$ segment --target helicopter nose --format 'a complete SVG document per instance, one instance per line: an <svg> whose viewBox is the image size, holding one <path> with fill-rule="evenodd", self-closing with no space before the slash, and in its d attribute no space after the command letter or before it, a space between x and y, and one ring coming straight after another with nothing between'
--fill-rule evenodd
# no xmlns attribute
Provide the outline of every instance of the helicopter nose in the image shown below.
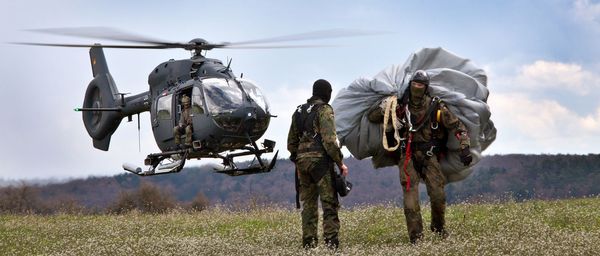
<svg viewBox="0 0 600 256"><path fill-rule="evenodd" d="M244 118L243 123L245 130L249 132L253 130L256 124L257 119L255 110L250 110L246 112L246 116Z"/></svg>

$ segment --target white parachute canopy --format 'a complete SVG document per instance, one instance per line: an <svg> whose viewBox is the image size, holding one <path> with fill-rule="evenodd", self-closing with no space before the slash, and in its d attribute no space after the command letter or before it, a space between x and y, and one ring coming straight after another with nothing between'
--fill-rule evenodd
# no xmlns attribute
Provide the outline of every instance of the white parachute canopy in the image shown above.
<svg viewBox="0 0 600 256"><path fill-rule="evenodd" d="M441 159L442 170L449 182L459 181L467 177L472 171L471 167L481 159L481 153L495 140L496 130L490 118L491 113L487 101L489 93L487 86L487 77L484 70L474 65L472 61L458 56L442 48L425 48L412 54L402 66L394 65L380 72L372 78L359 78L338 93L332 104L334 110L337 134L341 144L347 147L354 157L361 159L372 157L373 165L377 168L398 164L382 146L382 123L373 123L368 120L367 116L370 109L376 106L382 99L394 95L401 98L407 87L411 75L417 70L425 70L430 76L429 94L440 98L448 107L465 125L469 131L473 161L470 166L465 166L460 161L458 140L453 136L448 136L447 147L448 151L445 157Z"/></svg>

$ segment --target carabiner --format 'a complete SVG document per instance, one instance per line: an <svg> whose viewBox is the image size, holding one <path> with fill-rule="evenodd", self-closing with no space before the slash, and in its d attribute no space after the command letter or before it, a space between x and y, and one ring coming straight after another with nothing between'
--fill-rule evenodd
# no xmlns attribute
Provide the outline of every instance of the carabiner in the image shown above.
<svg viewBox="0 0 600 256"><path fill-rule="evenodd" d="M432 145L428 151L426 151L426 155L429 157L433 156L434 155L433 150L433 149L436 147Z"/></svg>

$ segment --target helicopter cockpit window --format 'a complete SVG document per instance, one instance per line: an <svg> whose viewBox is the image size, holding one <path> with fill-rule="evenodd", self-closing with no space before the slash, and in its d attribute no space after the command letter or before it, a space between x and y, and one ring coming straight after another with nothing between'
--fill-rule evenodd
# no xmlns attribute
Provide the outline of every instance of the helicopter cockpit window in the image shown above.
<svg viewBox="0 0 600 256"><path fill-rule="evenodd" d="M171 113L172 95L168 95L160 98L159 97L157 109L158 111L157 117L158 115L158 119L171 119Z"/></svg>
<svg viewBox="0 0 600 256"><path fill-rule="evenodd" d="M203 100L203 96L201 91L199 87L194 87L192 93L192 113L197 114L204 114Z"/></svg>
<svg viewBox="0 0 600 256"><path fill-rule="evenodd" d="M242 80L240 79L242 86L246 92L252 99L254 101L267 113L270 113L269 106L265 96L264 95L258 86L247 80Z"/></svg>
<svg viewBox="0 0 600 256"><path fill-rule="evenodd" d="M210 78L204 79L202 81L206 96L206 101L211 114L216 114L233 111L242 106L243 101L242 92L239 88L237 84L234 80L230 80L219 78Z"/></svg>

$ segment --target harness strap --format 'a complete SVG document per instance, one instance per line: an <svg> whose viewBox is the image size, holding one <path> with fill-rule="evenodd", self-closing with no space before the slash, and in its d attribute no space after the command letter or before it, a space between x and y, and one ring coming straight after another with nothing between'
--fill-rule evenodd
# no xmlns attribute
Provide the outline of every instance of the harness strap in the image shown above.
<svg viewBox="0 0 600 256"><path fill-rule="evenodd" d="M322 139L321 134L314 130L314 123L319 110L323 103L317 103L311 104L308 103L298 106L297 111L295 114L296 122L296 128L298 133L301 137L306 136L311 137L315 141L310 148L298 151L298 153L315 152L322 152L325 150L322 144Z"/></svg>
<svg viewBox="0 0 600 256"><path fill-rule="evenodd" d="M411 128L408 132L408 141L406 147L405 162L404 160L403 170L405 175L407 179L407 183L406 192L409 192L411 185L410 180L410 176L407 170L408 163L412 157L412 152L413 148L412 141L414 132L419 131L430 118L438 107L439 103L439 98L435 97L432 99L432 103L429 107L426 114L417 121L419 124L415 130ZM385 115L384 117L384 122L386 122ZM410 118L410 115L407 115L407 118ZM410 112L407 110L408 114ZM387 115L387 110L386 113Z"/></svg>
<svg viewBox="0 0 600 256"><path fill-rule="evenodd" d="M417 142L413 143L413 152L416 151L425 151L431 149L433 146L435 150L439 150L443 145L443 141L438 139L433 139L427 142Z"/></svg>
<svg viewBox="0 0 600 256"><path fill-rule="evenodd" d="M407 179L407 183L406 192L409 192L410 190L411 183L410 182L410 176L408 172L407 171L407 166L412 156L412 143L413 133L409 133L407 146L406 147L406 152L405 159L404 163L403 168L404 173Z"/></svg>
<svg viewBox="0 0 600 256"><path fill-rule="evenodd" d="M419 120L416 122L420 124L412 131L419 131L427 122L432 116L437 109L439 104L439 98L435 97L434 97L431 102L431 104L428 109L426 114Z"/></svg>

